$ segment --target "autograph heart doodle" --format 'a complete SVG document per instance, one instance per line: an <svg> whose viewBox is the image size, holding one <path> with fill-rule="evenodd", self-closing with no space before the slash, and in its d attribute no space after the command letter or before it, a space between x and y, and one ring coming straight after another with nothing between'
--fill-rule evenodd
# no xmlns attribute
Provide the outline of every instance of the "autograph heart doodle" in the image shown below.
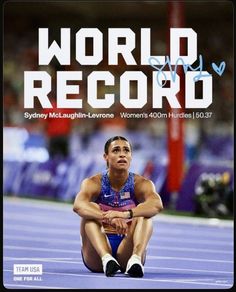
<svg viewBox="0 0 236 292"><path fill-rule="evenodd" d="M221 76L223 73L225 69L226 65L226 64L223 60L218 67L215 63L212 63L212 67L215 72L219 75Z"/></svg>

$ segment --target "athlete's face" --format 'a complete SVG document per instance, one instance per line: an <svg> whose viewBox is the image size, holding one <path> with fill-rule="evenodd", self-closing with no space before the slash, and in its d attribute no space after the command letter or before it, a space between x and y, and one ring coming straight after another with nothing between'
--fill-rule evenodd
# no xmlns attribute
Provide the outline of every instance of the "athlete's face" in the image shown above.
<svg viewBox="0 0 236 292"><path fill-rule="evenodd" d="M132 155L131 154L131 150L130 145L127 141L121 140L116 140L112 142L111 143L108 149L108 154L105 153L104 155L104 159L105 159L109 166L109 168L124 169L128 169L130 165Z"/></svg>

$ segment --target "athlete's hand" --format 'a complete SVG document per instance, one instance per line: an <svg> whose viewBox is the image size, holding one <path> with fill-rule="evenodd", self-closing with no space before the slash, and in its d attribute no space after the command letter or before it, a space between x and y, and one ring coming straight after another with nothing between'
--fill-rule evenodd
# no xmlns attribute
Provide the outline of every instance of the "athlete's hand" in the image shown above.
<svg viewBox="0 0 236 292"><path fill-rule="evenodd" d="M116 230L118 235L127 235L128 231L128 226L125 220L126 219L118 218L113 218L112 220L111 218L111 223L110 223Z"/></svg>
<svg viewBox="0 0 236 292"><path fill-rule="evenodd" d="M108 210L110 211L103 212L103 219L107 219L110 220L108 219L119 218L125 218L125 216L124 212L116 211L112 210Z"/></svg>

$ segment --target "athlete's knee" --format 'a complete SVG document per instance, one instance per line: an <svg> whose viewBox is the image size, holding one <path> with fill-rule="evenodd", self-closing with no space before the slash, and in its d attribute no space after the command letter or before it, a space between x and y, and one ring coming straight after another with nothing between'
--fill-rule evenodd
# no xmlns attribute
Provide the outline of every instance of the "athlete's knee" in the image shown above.
<svg viewBox="0 0 236 292"><path fill-rule="evenodd" d="M152 219L152 218L143 217L139 217L138 219L138 223L148 227L152 227L153 224Z"/></svg>
<svg viewBox="0 0 236 292"><path fill-rule="evenodd" d="M149 231L150 234L152 234L153 230L153 222L152 218L143 218L143 228L148 231Z"/></svg>
<svg viewBox="0 0 236 292"><path fill-rule="evenodd" d="M137 218L133 218L133 222L131 222L135 225L146 225L152 227L153 223L152 222L152 218L140 217L135 217Z"/></svg>
<svg viewBox="0 0 236 292"><path fill-rule="evenodd" d="M151 236L153 232L153 225L152 218L140 217L134 219L137 219L133 228L133 232L137 230L137 231L141 236L145 236L146 235Z"/></svg>
<svg viewBox="0 0 236 292"><path fill-rule="evenodd" d="M80 232L82 239L86 238L88 235L88 234L92 233L96 230L98 230L102 228L102 224L97 221L93 219L88 219L82 218L81 221Z"/></svg>
<svg viewBox="0 0 236 292"><path fill-rule="evenodd" d="M95 227L100 228L102 227L102 223L94 219L84 219L84 226L85 230L92 228L97 228Z"/></svg>
<svg viewBox="0 0 236 292"><path fill-rule="evenodd" d="M132 225L135 226L139 223L139 224L143 222L144 217L136 217L132 219Z"/></svg>
<svg viewBox="0 0 236 292"><path fill-rule="evenodd" d="M152 218L143 218L143 220L144 224L148 224L149 226L153 226L153 222Z"/></svg>

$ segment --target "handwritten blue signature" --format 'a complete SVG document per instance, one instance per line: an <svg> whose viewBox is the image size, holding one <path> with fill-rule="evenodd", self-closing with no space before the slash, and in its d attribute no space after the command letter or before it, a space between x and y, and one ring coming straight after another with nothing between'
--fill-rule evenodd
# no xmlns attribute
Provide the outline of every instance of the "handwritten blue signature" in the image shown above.
<svg viewBox="0 0 236 292"><path fill-rule="evenodd" d="M149 57L148 61L150 66L155 69L157 70L157 77L156 75L157 82L160 87L162 87L166 84L167 80L166 74L163 70L163 68L167 65L168 65L170 74L171 74L172 81L175 82L177 73L177 66L182 65L185 75L188 70L194 71L198 71L199 75L198 73L195 77L194 75L194 81L197 82L200 78L211 76L211 74L204 74L202 68L203 70L203 59L201 54L200 53L198 60L199 58L199 64L198 66L194 68L190 65L189 64L185 64L184 60L180 57L177 59L175 65L171 65L169 56L166 56L166 62L160 67L156 67L161 65L160 64L159 60L155 57ZM212 63L212 67L213 69L217 74L221 76L225 70L226 64L223 60L218 67L215 63ZM159 82L160 74L164 77L164 81L162 78L160 83L160 80ZM172 66L174 66L174 68L172 71Z"/></svg>

